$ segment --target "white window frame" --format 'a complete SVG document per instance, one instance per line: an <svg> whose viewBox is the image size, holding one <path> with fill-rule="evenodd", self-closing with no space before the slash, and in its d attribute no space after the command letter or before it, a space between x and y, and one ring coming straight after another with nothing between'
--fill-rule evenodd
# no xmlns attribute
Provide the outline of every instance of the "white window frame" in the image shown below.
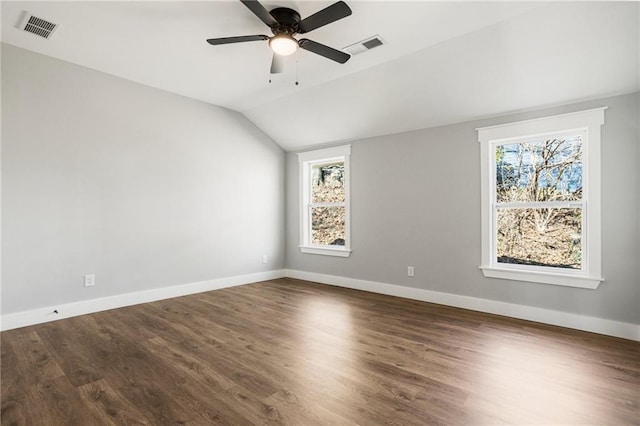
<svg viewBox="0 0 640 426"><path fill-rule="evenodd" d="M601 127L604 123L605 107L600 108L476 129L481 147L481 222L482 258L480 267L485 277L505 279L592 289L596 289L602 280L601 258ZM582 270L575 270L525 265L498 263L495 244L496 240L496 175L495 150L497 146L534 138L547 138L568 133L583 135L583 199L578 202L557 203L559 207L581 207L583 220L582 233ZM528 207L524 203L517 207Z"/></svg>
<svg viewBox="0 0 640 426"><path fill-rule="evenodd" d="M351 252L350 213L350 164L351 144L342 146L299 153L298 155L300 183L300 249L302 253L346 257L350 256ZM344 162L344 178L343 182L345 194L345 246L340 246L311 244L311 189L312 167L317 165L338 162Z"/></svg>

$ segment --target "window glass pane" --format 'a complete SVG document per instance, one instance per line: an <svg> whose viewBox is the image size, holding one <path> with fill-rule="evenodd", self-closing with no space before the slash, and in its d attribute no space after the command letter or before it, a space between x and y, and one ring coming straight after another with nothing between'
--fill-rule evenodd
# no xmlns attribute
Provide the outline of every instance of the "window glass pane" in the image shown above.
<svg viewBox="0 0 640 426"><path fill-rule="evenodd" d="M496 146L496 201L501 202L533 202L582 200L582 154L583 138L579 135L569 137L502 145Z"/></svg>
<svg viewBox="0 0 640 426"><path fill-rule="evenodd" d="M582 261L582 208L555 208L535 209L531 208L521 209L497 209L497 263L519 264L574 269L581 269Z"/></svg>
<svg viewBox="0 0 640 426"><path fill-rule="evenodd" d="M311 171L311 203L340 202L345 202L344 177L344 162L335 162L337 163L312 166Z"/></svg>
<svg viewBox="0 0 640 426"><path fill-rule="evenodd" d="M312 210L311 244L345 246L345 207L314 207Z"/></svg>

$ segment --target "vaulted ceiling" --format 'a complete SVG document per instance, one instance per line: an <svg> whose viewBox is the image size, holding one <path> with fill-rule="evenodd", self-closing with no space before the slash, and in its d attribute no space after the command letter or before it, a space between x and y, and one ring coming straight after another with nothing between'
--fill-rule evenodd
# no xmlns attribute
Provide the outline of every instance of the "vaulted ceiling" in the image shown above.
<svg viewBox="0 0 640 426"><path fill-rule="evenodd" d="M17 46L168 91L241 112L288 151L324 143L350 140L452 123L544 106L639 91L640 8L637 2L454 2L348 1L354 14L304 36L339 49L377 34L385 41L384 45L353 57L344 66L303 50L287 59L285 73L274 76L269 84L271 52L265 41L211 47L205 42L206 38L269 33L269 29L238 0L221 1L57 2L2 2L2 41ZM49 41L16 28L25 10L60 25ZM284 6L298 10L304 18L334 2L330 1L268 1L262 2L267 9Z"/></svg>

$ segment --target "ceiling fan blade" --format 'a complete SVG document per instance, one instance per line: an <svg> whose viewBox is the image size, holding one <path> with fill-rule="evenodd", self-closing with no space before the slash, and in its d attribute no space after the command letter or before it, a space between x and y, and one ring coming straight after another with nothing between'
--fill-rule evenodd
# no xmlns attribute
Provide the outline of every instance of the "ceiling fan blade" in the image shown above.
<svg viewBox="0 0 640 426"><path fill-rule="evenodd" d="M306 33L346 17L352 14L352 12L348 5L342 1L338 1L324 9L302 20L298 26L298 33Z"/></svg>
<svg viewBox="0 0 640 426"><path fill-rule="evenodd" d="M259 18L263 22L268 26L271 27L278 24L278 23L275 19L263 5L256 0L241 0L241 2Z"/></svg>
<svg viewBox="0 0 640 426"><path fill-rule="evenodd" d="M274 53L273 55L270 72L272 74L279 74L284 72L285 64L285 57L278 55Z"/></svg>
<svg viewBox="0 0 640 426"><path fill-rule="evenodd" d="M265 35L250 35L248 36L226 37L221 38L217 38L207 39L207 42L212 45L220 45L234 43L255 41L266 40L270 38Z"/></svg>
<svg viewBox="0 0 640 426"><path fill-rule="evenodd" d="M343 64L349 60L350 55L325 45L316 42L308 39L302 39L298 41L301 48L317 54L337 62Z"/></svg>

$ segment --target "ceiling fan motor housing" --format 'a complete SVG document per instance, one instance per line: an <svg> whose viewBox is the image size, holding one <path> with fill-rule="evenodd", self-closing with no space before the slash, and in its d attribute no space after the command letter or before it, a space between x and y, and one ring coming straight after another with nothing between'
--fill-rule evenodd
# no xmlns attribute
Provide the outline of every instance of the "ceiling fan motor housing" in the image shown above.
<svg viewBox="0 0 640 426"><path fill-rule="evenodd" d="M296 11L289 8L281 7L273 9L269 12L277 22L277 24L271 27L272 32L276 35L285 33L291 35L298 33L298 25L301 20L300 14Z"/></svg>

